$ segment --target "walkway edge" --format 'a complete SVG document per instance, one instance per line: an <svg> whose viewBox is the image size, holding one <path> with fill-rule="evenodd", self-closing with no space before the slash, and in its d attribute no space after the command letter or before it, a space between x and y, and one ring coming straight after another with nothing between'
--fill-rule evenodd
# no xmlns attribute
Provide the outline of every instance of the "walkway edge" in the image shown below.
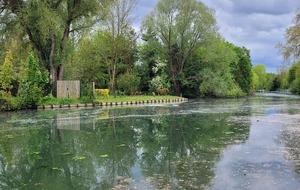
<svg viewBox="0 0 300 190"><path fill-rule="evenodd" d="M108 102L94 103L78 104L60 105L44 105L38 106L38 110L47 110L56 109L75 108L82 108L101 107L107 107L126 106L134 105L149 104L154 104L169 103L182 102L186 102L189 100L186 98L177 98L175 99L168 99L150 100L135 101L119 102Z"/></svg>

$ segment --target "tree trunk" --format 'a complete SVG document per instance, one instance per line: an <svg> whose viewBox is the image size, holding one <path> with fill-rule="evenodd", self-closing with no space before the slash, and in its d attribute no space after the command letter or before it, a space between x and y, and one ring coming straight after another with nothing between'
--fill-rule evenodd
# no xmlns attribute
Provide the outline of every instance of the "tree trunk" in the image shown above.
<svg viewBox="0 0 300 190"><path fill-rule="evenodd" d="M57 80L60 80L58 81L63 80L63 77L64 65L62 64L58 67L57 72Z"/></svg>

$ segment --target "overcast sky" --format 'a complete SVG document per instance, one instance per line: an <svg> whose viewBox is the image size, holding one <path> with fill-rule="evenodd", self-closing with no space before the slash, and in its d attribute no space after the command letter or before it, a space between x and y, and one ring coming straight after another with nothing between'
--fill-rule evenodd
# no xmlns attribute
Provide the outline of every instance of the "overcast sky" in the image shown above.
<svg viewBox="0 0 300 190"><path fill-rule="evenodd" d="M267 72L277 72L278 67L282 66L282 57L275 47L279 42L283 42L284 35L286 28L290 26L297 10L300 8L300 0L220 0L202 0L207 6L215 10L215 14L219 31L226 40L238 46L244 46L251 51L251 57L253 65L259 64L263 64L267 67ZM139 29L139 25L144 17L152 11L158 0L137 0L138 4L136 10L136 19L134 27Z"/></svg>

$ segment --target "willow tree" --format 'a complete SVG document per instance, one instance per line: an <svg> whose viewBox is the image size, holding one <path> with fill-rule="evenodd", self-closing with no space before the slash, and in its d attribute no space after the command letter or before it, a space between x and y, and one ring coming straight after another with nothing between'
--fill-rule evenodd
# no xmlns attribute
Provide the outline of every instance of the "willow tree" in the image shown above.
<svg viewBox="0 0 300 190"><path fill-rule="evenodd" d="M18 25L17 29L22 30L24 43L29 42L37 52L42 68L48 71L50 75L49 76L52 82L63 79L64 65L69 53L70 47L72 47L71 38L78 36L84 30L93 26L96 20L97 16L104 12L104 8L109 0L91 0L87 1L73 0L55 0L51 1L47 0L42 0L38 1L34 0L2 0L0 6L0 21L1 31L9 33L12 25Z"/></svg>
<svg viewBox="0 0 300 190"><path fill-rule="evenodd" d="M201 2L196 0L159 0L156 7L144 20L142 26L142 30L145 35L145 40L149 43L153 43L153 45L162 51L168 63L169 73L170 78L173 84L173 88L177 94L181 94L181 79L184 75L183 70L188 60L195 50L201 46L211 34L215 32L215 25L216 23L213 11ZM160 49L162 44L164 49ZM160 42L160 45L156 42Z"/></svg>

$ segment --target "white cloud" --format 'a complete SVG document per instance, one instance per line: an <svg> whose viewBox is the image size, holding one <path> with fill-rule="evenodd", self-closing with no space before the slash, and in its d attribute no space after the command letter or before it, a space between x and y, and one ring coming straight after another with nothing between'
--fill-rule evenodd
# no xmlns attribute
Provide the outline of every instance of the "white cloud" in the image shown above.
<svg viewBox="0 0 300 190"><path fill-rule="evenodd" d="M275 47L279 42L283 42L285 30L291 23L296 11L300 6L300 1L288 0L283 1L281 0L270 0L266 1L256 0L213 0L202 0L208 7L215 8L219 31L225 39L239 46L244 46L250 50L253 65L260 64L264 64L266 67L268 72L276 72L282 61L280 53Z"/></svg>

